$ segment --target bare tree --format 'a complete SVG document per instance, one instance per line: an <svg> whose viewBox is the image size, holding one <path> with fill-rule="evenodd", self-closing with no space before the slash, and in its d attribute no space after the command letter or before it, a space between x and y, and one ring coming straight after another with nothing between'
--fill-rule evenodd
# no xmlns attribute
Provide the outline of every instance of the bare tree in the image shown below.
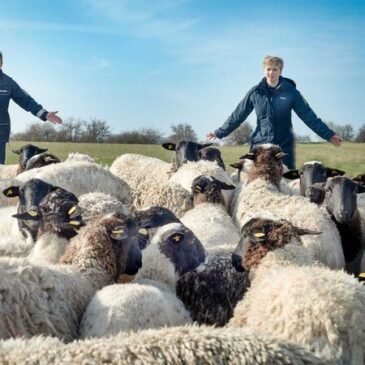
<svg viewBox="0 0 365 365"><path fill-rule="evenodd" d="M179 123L181 124L173 125L171 127L173 133L170 136L165 139L170 142L176 143L183 140L197 141L197 136L191 125L187 124Z"/></svg>
<svg viewBox="0 0 365 365"><path fill-rule="evenodd" d="M250 124L248 123L243 123L228 136L225 140L229 144L238 145L242 145L249 142L251 134L252 134L252 128Z"/></svg>
<svg viewBox="0 0 365 365"><path fill-rule="evenodd" d="M357 135L355 139L356 142L363 143L365 142L365 124L363 124L360 128Z"/></svg>
<svg viewBox="0 0 365 365"><path fill-rule="evenodd" d="M309 135L295 135L295 138L296 142L300 143L304 143L311 142L311 139Z"/></svg>
<svg viewBox="0 0 365 365"><path fill-rule="evenodd" d="M327 122L326 123L330 129L331 129L340 137L345 141L352 141L354 138L355 132L354 134L354 129L351 124L347 124L343 125L337 124L335 122L331 121Z"/></svg>
<svg viewBox="0 0 365 365"><path fill-rule="evenodd" d="M107 124L105 120L93 119L92 118L90 122L86 124L86 127L82 137L81 136L81 141L86 142L96 143L100 143L104 142L105 138L109 136L110 134L110 128Z"/></svg>
<svg viewBox="0 0 365 365"><path fill-rule="evenodd" d="M142 128L141 130L129 131L114 135L110 135L106 142L112 143L133 144L158 144L162 143L162 134L159 130L152 128Z"/></svg>
<svg viewBox="0 0 365 365"><path fill-rule="evenodd" d="M84 127L85 129L86 122L81 120L75 120L74 118L70 118L64 122L60 127L58 138L59 141L72 142L79 142L84 132Z"/></svg>

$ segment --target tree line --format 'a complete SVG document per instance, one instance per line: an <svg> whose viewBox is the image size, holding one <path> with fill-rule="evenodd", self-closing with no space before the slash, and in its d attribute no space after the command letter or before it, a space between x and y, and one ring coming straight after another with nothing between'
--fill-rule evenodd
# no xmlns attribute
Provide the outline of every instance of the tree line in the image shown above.
<svg viewBox="0 0 365 365"><path fill-rule="evenodd" d="M68 118L62 125L58 126L48 123L35 122L27 126L25 131L16 133L11 136L11 140L26 141L34 141L88 143L107 143L130 144L160 144L167 141L175 143L182 140L188 140L197 141L197 135L192 126L186 123L182 123L171 125L171 133L165 137L163 132L155 128L144 128L117 133L111 133L111 129L106 121L94 118L87 120ZM340 136L345 141L365 143L365 125L364 123L356 133L353 127L349 124L340 125L329 120L326 124ZM223 140L229 145L241 145L249 142L250 135L252 134L252 126L248 123L244 123ZM296 135L297 142L311 142L310 137L305 135Z"/></svg>

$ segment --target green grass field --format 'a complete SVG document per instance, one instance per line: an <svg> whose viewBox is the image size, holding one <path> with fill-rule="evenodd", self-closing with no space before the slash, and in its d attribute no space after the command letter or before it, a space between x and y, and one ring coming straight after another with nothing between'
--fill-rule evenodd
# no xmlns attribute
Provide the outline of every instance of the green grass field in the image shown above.
<svg viewBox="0 0 365 365"><path fill-rule="evenodd" d="M365 143L345 143L339 148L334 147L331 143L312 143L308 144L300 144L296 145L297 165L298 168L304 161L317 160L322 161L326 166L335 167L346 171L347 175L352 177L360 173L365 173ZM55 154L63 160L67 157L70 152L76 152L88 154L94 158L98 163L110 165L116 157L124 153L136 153L148 156L159 158L170 163L173 154L164 149L159 145L96 144L79 143L31 142L40 147L48 148L49 152ZM248 151L248 146L226 146L220 148L225 162L229 171L233 170L229 165L237 160L240 156ZM30 142L11 141L7 146L7 157L6 164L16 163L18 156L10 151Z"/></svg>

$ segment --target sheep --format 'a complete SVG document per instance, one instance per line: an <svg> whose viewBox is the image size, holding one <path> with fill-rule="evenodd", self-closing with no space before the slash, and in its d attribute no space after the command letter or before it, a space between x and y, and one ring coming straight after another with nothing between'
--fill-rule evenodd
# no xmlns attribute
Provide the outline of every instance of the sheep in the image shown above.
<svg viewBox="0 0 365 365"><path fill-rule="evenodd" d="M253 163L250 159L242 158L239 159L239 160L234 163L233 163L229 165L238 171L232 173L231 176L233 183L237 185L239 183L243 181L245 181L249 171L252 167Z"/></svg>
<svg viewBox="0 0 365 365"><path fill-rule="evenodd" d="M293 190L298 195L306 196L305 194L306 188L315 183L320 182L324 182L330 177L341 176L345 174L345 172L341 170L329 167L325 167L322 162L318 161L309 161L304 163L300 169L290 170L283 173L283 177L294 181L290 185Z"/></svg>
<svg viewBox="0 0 365 365"><path fill-rule="evenodd" d="M199 159L202 160L207 160L215 162L224 170L226 170L225 167L220 150L216 148L212 147L208 147L198 150Z"/></svg>
<svg viewBox="0 0 365 365"><path fill-rule="evenodd" d="M26 259L6 258L0 258L0 275L2 279L0 283L0 339L18 336L28 337L41 334L55 336L67 342L77 338L79 323L88 303L96 291L113 282L120 273L124 272L126 267L127 255L132 245L139 248L136 238L137 227L134 221L119 214L108 214L99 218L80 229L80 233L73 238L60 260L60 264L45 266L30 264ZM136 257L136 269L140 268L140 257Z"/></svg>
<svg viewBox="0 0 365 365"><path fill-rule="evenodd" d="M84 161L92 163L95 163L95 159L90 156L86 154L82 154L77 152L70 152L65 162L76 161Z"/></svg>
<svg viewBox="0 0 365 365"><path fill-rule="evenodd" d="M31 157L27 162L25 168L23 171L27 171L33 169L33 168L37 168L52 164L61 162L61 160L56 156L52 154L45 152L44 152Z"/></svg>
<svg viewBox="0 0 365 365"><path fill-rule="evenodd" d="M77 196L90 192L101 192L109 194L116 197L126 205L130 205L132 201L130 189L127 183L113 174L108 170L97 164L84 161L68 161L33 169L25 172L17 176L16 181L21 184L33 178L37 178L49 183L60 187L71 192Z"/></svg>
<svg viewBox="0 0 365 365"><path fill-rule="evenodd" d="M108 286L97 292L86 310L81 323L80 338L110 336L122 331L135 331L146 328L157 328L165 326L176 326L192 322L190 316L183 304L175 295L175 284L178 277L196 268L205 261L205 252L202 245L192 232L180 223L171 223L157 229L151 243L143 252L142 259L143 264L132 283L123 285L119 284Z"/></svg>
<svg viewBox="0 0 365 365"><path fill-rule="evenodd" d="M188 273L180 278L177 283L177 294L191 314L193 320L201 324L213 324L221 326L225 325L233 313L234 306L243 296L248 280L247 275L236 272L231 263L231 253L238 243L240 236L237 228L223 206L223 200L221 189L233 189L233 185L227 185L212 177L200 176L194 180L192 187L195 207L189 211L181 218L182 222L196 234L208 252L208 257L204 270Z"/></svg>
<svg viewBox="0 0 365 365"><path fill-rule="evenodd" d="M308 201L305 197L293 195L292 196L281 193L279 189L283 169L281 159L284 155L279 147L269 144L256 146L246 157L253 159L254 165L249 174L247 182L244 189L240 193L234 212L234 219L241 228L246 216L260 210L267 210L280 217L291 221L293 224L322 232L321 236L309 237L304 237L303 242L304 246L313 253L313 258L334 269L340 269L345 267L345 261L338 230L325 209L320 208L316 205Z"/></svg>
<svg viewBox="0 0 365 365"><path fill-rule="evenodd" d="M193 180L197 177L201 175L209 175L229 185L234 185L231 178L226 171L225 171L214 162L205 160L201 160L197 162L188 162L180 167L175 173L171 174L169 179L169 183L173 183L178 184L188 191L190 191ZM232 191L224 191L223 194L226 209L228 209L230 200L232 195Z"/></svg>
<svg viewBox="0 0 365 365"><path fill-rule="evenodd" d="M76 235L79 228L84 225L80 212L80 209L77 204L78 200L74 194L70 193L63 189L56 187L41 200L37 208L33 208L23 213L14 214L13 217L23 220L28 220L40 222L37 234L37 239L27 258L31 263L38 264L44 264L57 263L65 251L70 239Z"/></svg>
<svg viewBox="0 0 365 365"><path fill-rule="evenodd" d="M207 326L182 326L157 329L151 329L129 334L122 333L109 338L81 340L66 344L54 338L48 337L34 337L30 339L12 339L5 341L0 341L0 362L8 365L29 364L52 364L56 365L77 364L95 364L128 365L133 364L156 365L211 364L220 364L225 365L232 364L259 365L325 365L326 363L299 345L286 341L265 335L252 333L239 328L219 329Z"/></svg>
<svg viewBox="0 0 365 365"><path fill-rule="evenodd" d="M18 166L20 165L16 164L9 164L11 165L0 164L0 179L10 179L15 178L16 174L17 176Z"/></svg>
<svg viewBox="0 0 365 365"><path fill-rule="evenodd" d="M19 160L18 164L17 175L21 173L26 170L26 165L29 159L34 156L48 151L48 149L40 148L31 144L27 144L22 146L18 149L17 150L13 150L12 152L19 155Z"/></svg>
<svg viewBox="0 0 365 365"><path fill-rule="evenodd" d="M175 151L175 155L173 161L171 169L175 173L181 166L189 161L199 161L199 151L203 149L212 145L212 143L203 144L199 144L195 142L191 141L186 141L182 140L175 144L169 142L162 144L162 147L170 151Z"/></svg>
<svg viewBox="0 0 365 365"><path fill-rule="evenodd" d="M301 243L301 237L320 233L295 226L287 220L269 218L257 216L250 219L243 225L241 240L232 257L232 263L239 270L250 271L251 286L242 301L238 303L228 327L242 326L249 331L260 332L300 344L320 358L332 364L364 364L365 320L363 313L365 302L365 288L353 277L340 270L336 271L315 263L311 254Z"/></svg>
<svg viewBox="0 0 365 365"><path fill-rule="evenodd" d="M325 183L317 183L307 188L306 195L310 197L313 202L321 203L325 206L336 226L340 234L346 265L346 270L350 273L357 275L363 270L360 267L360 262L364 252L365 244L365 215L361 214L357 206L357 194L365 192L365 187L346 177L339 177L329 178Z"/></svg>

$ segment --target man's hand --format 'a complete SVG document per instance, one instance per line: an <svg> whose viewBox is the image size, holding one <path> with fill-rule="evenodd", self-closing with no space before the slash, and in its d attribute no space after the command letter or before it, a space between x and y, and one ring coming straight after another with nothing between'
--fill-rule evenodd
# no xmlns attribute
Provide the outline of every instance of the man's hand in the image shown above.
<svg viewBox="0 0 365 365"><path fill-rule="evenodd" d="M210 132L206 135L207 139L211 140L215 140L217 138L214 132Z"/></svg>
<svg viewBox="0 0 365 365"><path fill-rule="evenodd" d="M335 135L331 137L330 142L334 144L337 147L341 146L342 140L339 136Z"/></svg>
<svg viewBox="0 0 365 365"><path fill-rule="evenodd" d="M57 111L53 112L49 112L46 117L47 120L55 124L62 124L63 122L61 118L56 115L59 112Z"/></svg>

